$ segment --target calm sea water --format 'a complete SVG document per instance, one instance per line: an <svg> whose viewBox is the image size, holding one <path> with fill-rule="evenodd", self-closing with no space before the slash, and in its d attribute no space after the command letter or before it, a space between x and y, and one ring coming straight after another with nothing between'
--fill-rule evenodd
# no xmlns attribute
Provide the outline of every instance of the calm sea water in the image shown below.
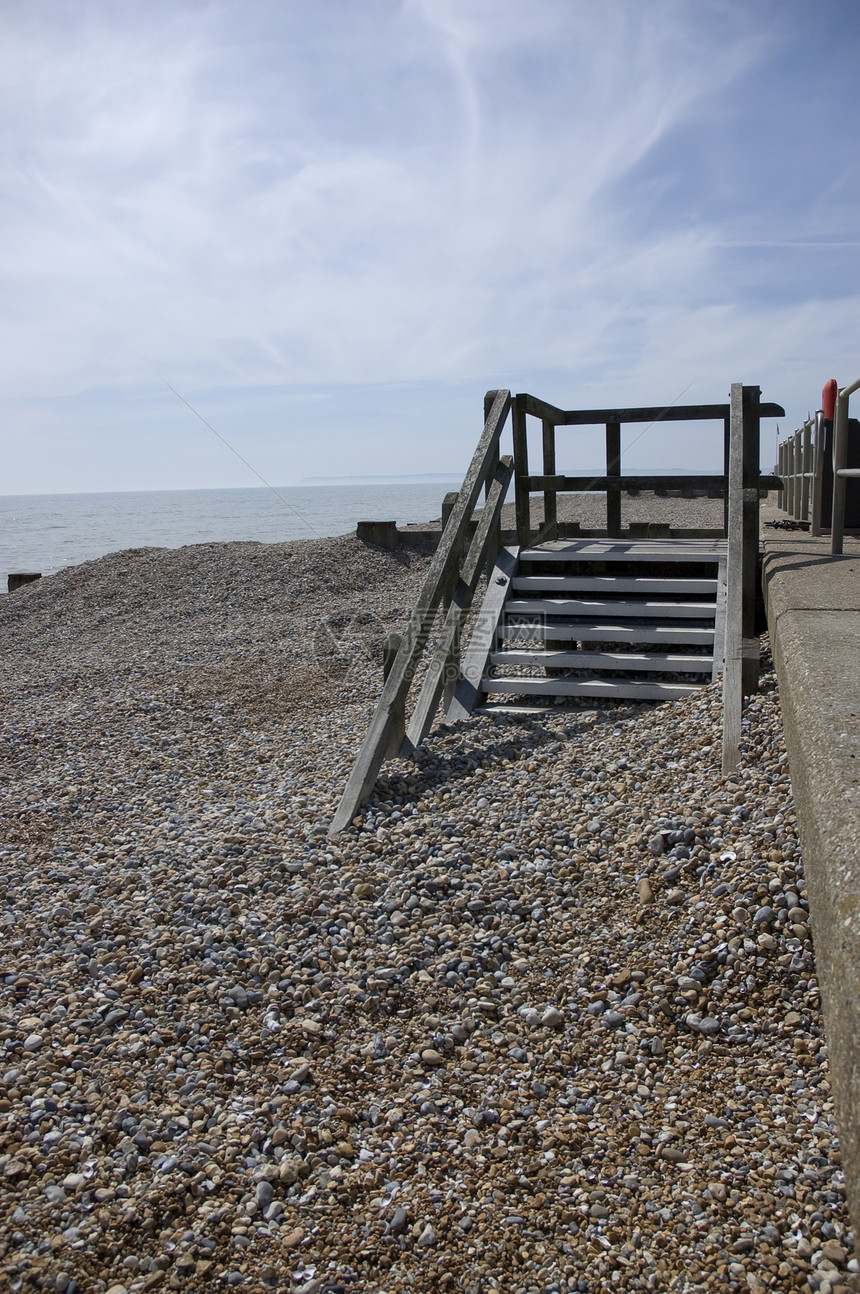
<svg viewBox="0 0 860 1294"><path fill-rule="evenodd" d="M0 592L5 592L8 572L36 571L44 575L119 550L138 547L177 547L198 543L238 540L270 542L338 535L353 531L358 520L396 520L399 525L426 522L440 516L442 497L454 486L445 483L365 484L278 487L278 498L270 489L256 488L20 496L0 497Z"/></svg>

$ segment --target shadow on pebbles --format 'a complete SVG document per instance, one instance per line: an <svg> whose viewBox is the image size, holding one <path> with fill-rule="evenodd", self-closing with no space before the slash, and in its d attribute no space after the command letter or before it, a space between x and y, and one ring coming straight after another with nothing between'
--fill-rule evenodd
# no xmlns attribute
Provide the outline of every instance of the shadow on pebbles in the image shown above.
<svg viewBox="0 0 860 1294"><path fill-rule="evenodd" d="M856 1289L804 883L774 675L765 659L762 687L745 712L743 761L732 779L719 775L721 700L712 686L679 703L582 709L437 727L414 762L389 761L366 812L337 840L325 834L379 689L382 641L408 614L428 561L405 550L380 554L349 539L279 545L230 544L120 553L56 575L0 600L5 671L0 718L2 841L0 848L0 1163L3 1265L11 1290L102 1291L200 1290L561 1292Z"/></svg>

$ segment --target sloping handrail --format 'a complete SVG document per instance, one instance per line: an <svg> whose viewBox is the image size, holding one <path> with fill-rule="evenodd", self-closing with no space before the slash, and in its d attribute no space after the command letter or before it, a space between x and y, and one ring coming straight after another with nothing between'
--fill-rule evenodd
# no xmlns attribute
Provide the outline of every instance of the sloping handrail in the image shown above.
<svg viewBox="0 0 860 1294"><path fill-rule="evenodd" d="M404 712L407 697L429 638L438 607L445 600L451 602L442 635L449 651L455 639L457 624L467 609L490 544L498 541L498 519L512 468L511 460L499 460L499 439L512 404L509 390L487 392L483 430L455 503L446 524L416 604L399 645L366 734L330 828L330 835L343 831L369 797ZM468 551L464 569L460 574L461 549L482 487L489 482L486 505ZM442 686L427 719L433 692L438 685L438 660L435 656L430 668L433 680L423 698L421 729L429 728Z"/></svg>

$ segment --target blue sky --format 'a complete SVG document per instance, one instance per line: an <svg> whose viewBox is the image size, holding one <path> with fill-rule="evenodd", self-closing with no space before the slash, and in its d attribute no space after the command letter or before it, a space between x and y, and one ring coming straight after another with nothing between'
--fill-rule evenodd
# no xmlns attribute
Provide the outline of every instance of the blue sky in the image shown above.
<svg viewBox="0 0 860 1294"><path fill-rule="evenodd" d="M0 494L247 485L257 480L164 384L168 381L272 484L294 484L309 476L462 470L480 430L483 391L503 385L569 407L723 401L733 380L754 383L787 410L783 434L815 407L828 376L844 384L860 375L857 158L860 25L854 0L342 0L150 0L144 5L118 0L0 0L1 229L0 252ZM631 450L629 464L711 468L719 462L718 430L653 428ZM566 433L562 467L599 461L600 433ZM774 426L765 424L763 463L773 463Z"/></svg>

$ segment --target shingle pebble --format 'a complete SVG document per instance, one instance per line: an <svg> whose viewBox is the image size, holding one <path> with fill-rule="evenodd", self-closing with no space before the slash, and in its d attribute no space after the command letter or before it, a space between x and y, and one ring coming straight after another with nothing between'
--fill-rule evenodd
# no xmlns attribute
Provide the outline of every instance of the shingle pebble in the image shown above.
<svg viewBox="0 0 860 1294"><path fill-rule="evenodd" d="M385 634L402 626L428 563L409 550L381 554L347 538L302 545L221 545L121 553L45 579L0 601L6 675L0 705L2 843L0 847L0 1172L10 1205L0 1232L11 1289L207 1289L551 1291L839 1288L854 1273L800 853L773 672L745 710L742 764L728 781L719 775L720 699L717 687L665 706L562 707L548 715L438 725L413 762L388 761L369 805L337 840L326 831L378 691Z"/></svg>

